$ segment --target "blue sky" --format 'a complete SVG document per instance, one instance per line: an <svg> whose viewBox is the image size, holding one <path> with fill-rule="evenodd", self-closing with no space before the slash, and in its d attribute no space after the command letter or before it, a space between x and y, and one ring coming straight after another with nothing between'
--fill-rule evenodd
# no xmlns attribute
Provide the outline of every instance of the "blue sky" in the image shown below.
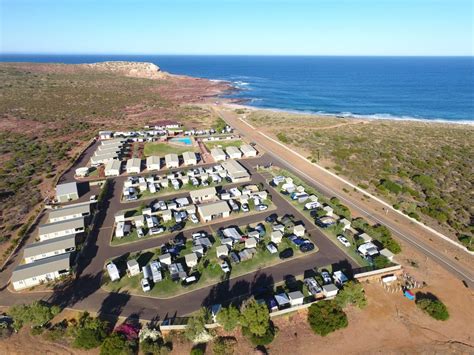
<svg viewBox="0 0 474 355"><path fill-rule="evenodd" d="M148 0L0 0L0 51L4 53L94 53L117 54L254 54L277 55L473 55L474 40L473 25L473 6L470 0Z"/></svg>

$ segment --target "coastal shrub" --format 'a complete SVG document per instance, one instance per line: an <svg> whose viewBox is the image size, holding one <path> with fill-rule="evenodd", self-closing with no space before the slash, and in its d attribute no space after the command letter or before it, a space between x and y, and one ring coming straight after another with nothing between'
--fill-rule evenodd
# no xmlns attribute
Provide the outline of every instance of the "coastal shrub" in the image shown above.
<svg viewBox="0 0 474 355"><path fill-rule="evenodd" d="M338 305L343 308L350 304L355 306L359 308L364 308L367 304L367 302L363 286L358 282L351 280L345 284L342 290L338 294L335 299Z"/></svg>
<svg viewBox="0 0 474 355"><path fill-rule="evenodd" d="M473 251L474 251L474 237L466 234L461 234L458 238L458 239L468 250Z"/></svg>
<svg viewBox="0 0 474 355"><path fill-rule="evenodd" d="M91 317L88 312L83 312L79 318L77 325L73 328L72 332L74 337L73 347L84 349L92 349L98 347L103 341L107 335L108 329L108 322L103 321L96 317Z"/></svg>
<svg viewBox="0 0 474 355"><path fill-rule="evenodd" d="M134 353L133 348L130 343L126 340L124 336L115 332L105 338L102 344L100 350L100 355L130 355Z"/></svg>
<svg viewBox="0 0 474 355"><path fill-rule="evenodd" d="M274 339L275 337L275 330L274 328L271 324L269 327L263 335L257 335L253 333L247 328L242 327L242 334L247 337L254 346L262 346L270 344Z"/></svg>
<svg viewBox="0 0 474 355"><path fill-rule="evenodd" d="M231 331L235 329L238 325L239 324L240 312L235 306L231 305L230 306L226 308L222 308L217 315L217 322L222 325L224 330L227 331Z"/></svg>
<svg viewBox="0 0 474 355"><path fill-rule="evenodd" d="M389 259L382 255L378 255L373 258L373 265L375 269L382 269L391 265L391 263Z"/></svg>
<svg viewBox="0 0 474 355"><path fill-rule="evenodd" d="M335 300L326 301L315 303L310 306L308 310L308 321L311 328L318 335L325 336L339 329L347 327L348 323L347 317L345 313Z"/></svg>
<svg viewBox="0 0 474 355"><path fill-rule="evenodd" d="M235 347L237 344L237 340L233 337L219 337L213 342L212 353L215 355L232 355L234 352Z"/></svg>
<svg viewBox="0 0 474 355"><path fill-rule="evenodd" d="M29 305L17 305L12 307L8 310L8 314L13 318L13 328L17 331L21 329L23 325L28 324L35 328L43 327L48 324L50 320L60 312L60 307L51 305L43 301L36 301Z"/></svg>
<svg viewBox="0 0 474 355"><path fill-rule="evenodd" d="M435 187L435 183L434 179L430 176L423 174L419 175L413 175L412 180L420 186L424 191L433 190Z"/></svg>
<svg viewBox="0 0 474 355"><path fill-rule="evenodd" d="M441 320L443 321L449 319L449 313L445 305L435 296L433 294L427 293L418 292L416 295L416 303L419 308L432 317L437 320Z"/></svg>
<svg viewBox="0 0 474 355"><path fill-rule="evenodd" d="M389 191L392 193L399 195L402 191L402 187L398 184L388 179L382 179L380 182L379 187L380 187Z"/></svg>
<svg viewBox="0 0 474 355"><path fill-rule="evenodd" d="M279 132L277 135L278 140L282 142L282 143L286 143L286 144L290 142L290 141L286 134L282 132Z"/></svg>

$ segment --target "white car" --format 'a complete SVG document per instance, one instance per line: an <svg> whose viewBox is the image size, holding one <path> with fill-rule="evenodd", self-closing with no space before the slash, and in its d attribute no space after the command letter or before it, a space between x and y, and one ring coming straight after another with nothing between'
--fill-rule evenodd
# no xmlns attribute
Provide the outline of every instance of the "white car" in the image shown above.
<svg viewBox="0 0 474 355"><path fill-rule="evenodd" d="M150 235L154 235L163 233L166 230L162 227L155 227L148 230L150 231Z"/></svg>
<svg viewBox="0 0 474 355"><path fill-rule="evenodd" d="M200 222L199 221L196 215L194 214L190 214L189 216L189 220L190 219L192 223L196 224Z"/></svg>
<svg viewBox="0 0 474 355"><path fill-rule="evenodd" d="M268 209L268 206L263 204L259 204L261 205L258 205L255 207L257 211L264 211Z"/></svg>
<svg viewBox="0 0 474 355"><path fill-rule="evenodd" d="M224 262L220 264L220 266L222 270L224 273L228 273L230 272L230 268L227 262L224 261Z"/></svg>
<svg viewBox="0 0 474 355"><path fill-rule="evenodd" d="M146 278L142 278L144 279L141 279L141 286L143 291L145 292L149 292L151 289L149 282Z"/></svg>
<svg viewBox="0 0 474 355"><path fill-rule="evenodd" d="M338 241L342 242L340 243L342 244L346 247L350 247L351 245L350 243L344 236L340 235L338 236L337 237Z"/></svg>
<svg viewBox="0 0 474 355"><path fill-rule="evenodd" d="M138 227L137 230L137 234L139 238L144 237L144 232L142 228L140 227Z"/></svg>
<svg viewBox="0 0 474 355"><path fill-rule="evenodd" d="M97 200L97 196L96 195L92 195L91 197L90 195L90 202L96 202Z"/></svg>
<svg viewBox="0 0 474 355"><path fill-rule="evenodd" d="M196 239L203 238L207 236L205 232L197 232L192 234L192 238L193 240Z"/></svg>

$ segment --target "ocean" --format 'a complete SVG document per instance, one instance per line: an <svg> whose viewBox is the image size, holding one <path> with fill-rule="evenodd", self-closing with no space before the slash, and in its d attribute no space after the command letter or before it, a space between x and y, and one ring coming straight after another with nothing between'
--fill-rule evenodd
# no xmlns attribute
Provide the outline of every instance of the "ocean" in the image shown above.
<svg viewBox="0 0 474 355"><path fill-rule="evenodd" d="M256 107L309 113L328 114L351 117L432 120L450 121L470 123L474 122L474 57L351 57L269 56L199 56L165 55L11 55L2 54L0 61L19 61L73 63L87 63L110 60L145 61L154 63L170 73L227 81L239 88L231 97L246 100L246 104Z"/></svg>

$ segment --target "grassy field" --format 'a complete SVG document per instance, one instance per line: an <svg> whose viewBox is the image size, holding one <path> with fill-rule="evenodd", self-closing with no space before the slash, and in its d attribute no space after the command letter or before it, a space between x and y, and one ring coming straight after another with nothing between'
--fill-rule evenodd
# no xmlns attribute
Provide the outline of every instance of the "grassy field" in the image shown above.
<svg viewBox="0 0 474 355"><path fill-rule="evenodd" d="M172 144L165 143L147 142L144 146L144 154L146 157L154 155L158 156L163 157L167 154L174 153L180 155L187 151L196 151L196 148L193 146L180 146Z"/></svg>
<svg viewBox="0 0 474 355"><path fill-rule="evenodd" d="M209 141L204 143L205 145L209 150L218 147L224 149L229 148L227 147L233 146L238 148L244 143L240 140L221 140L219 141Z"/></svg>
<svg viewBox="0 0 474 355"><path fill-rule="evenodd" d="M365 121L257 111L249 115L249 121L254 125L270 131L283 143L290 144L304 151L309 159L319 163L336 173L345 176L363 188L385 199L398 209L409 215L426 223L440 226L448 233L455 235L465 234L473 235L474 229L471 223L472 209L472 197L468 192L473 190L472 167L474 163L474 127L467 125L379 120Z"/></svg>
<svg viewBox="0 0 474 355"><path fill-rule="evenodd" d="M105 282L103 286L107 291L128 291L134 294L144 294L155 297L162 298L167 298L175 296L200 288L215 284L223 280L227 277L221 269L219 265L219 261L216 255L216 247L221 244L216 241L203 258L200 259L198 265L192 270L200 272L199 281L188 286L184 286L179 282L175 282L170 279L168 272L165 273L167 277L152 288L150 292L144 293L141 288L140 283L141 275L130 277L124 276L118 281L112 283L105 274ZM270 254L263 245L257 248L258 251L252 259L236 264L232 264L230 278L234 278L257 270L284 262L278 258L278 254ZM140 265L144 265L157 258L161 253L159 249L141 251L137 254L131 255L126 258L119 258L114 261L121 270L126 270L126 259L136 258ZM293 249L295 253L289 260L309 254L317 252L317 248L311 252L305 254L301 253L297 247L284 238L282 242L278 247L279 252L289 247ZM184 256L190 253L192 248L192 241L187 241L185 248L181 250L178 259L184 266ZM270 241L270 234L271 230L269 225L265 224L267 232L263 239L265 244ZM244 233L246 226L240 228ZM242 249L242 245L236 248ZM214 236L214 240L219 239Z"/></svg>

